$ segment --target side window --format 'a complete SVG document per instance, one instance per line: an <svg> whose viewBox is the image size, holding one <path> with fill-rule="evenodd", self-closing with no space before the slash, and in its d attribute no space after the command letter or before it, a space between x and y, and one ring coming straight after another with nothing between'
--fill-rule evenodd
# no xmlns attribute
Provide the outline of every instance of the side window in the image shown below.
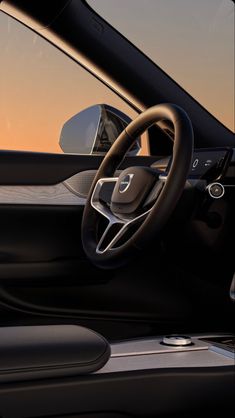
<svg viewBox="0 0 235 418"><path fill-rule="evenodd" d="M77 63L72 60L51 44L20 23L1 12L0 17L0 38L1 60L0 95L0 149L37 151L58 153L65 152L80 152L79 149L86 149L82 153L89 153L90 149L86 142L77 150L65 145L72 138L62 137L61 131L71 134L75 121L80 122L80 128L87 117L100 111L107 113L114 108L119 110L121 115L126 115L132 119L138 114L116 94ZM103 132L95 146L99 152L102 143L107 144ZM96 127L90 125L86 128L89 134L96 132ZM93 108L98 104L108 104L108 109L102 106ZM87 113L81 112L88 108L92 108ZM80 136L79 141L84 140Z"/></svg>

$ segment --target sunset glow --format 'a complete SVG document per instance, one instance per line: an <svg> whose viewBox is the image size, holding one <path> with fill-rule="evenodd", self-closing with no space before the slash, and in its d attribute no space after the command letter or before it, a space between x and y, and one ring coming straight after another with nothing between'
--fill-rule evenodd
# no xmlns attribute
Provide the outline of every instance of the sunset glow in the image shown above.
<svg viewBox="0 0 235 418"><path fill-rule="evenodd" d="M4 13L0 13L0 38L1 60L0 95L0 149L19 150L28 150L46 152L62 152L59 143L60 132L64 122L83 109L98 103L106 103L121 110L133 119L138 114L106 86L48 42Z"/></svg>

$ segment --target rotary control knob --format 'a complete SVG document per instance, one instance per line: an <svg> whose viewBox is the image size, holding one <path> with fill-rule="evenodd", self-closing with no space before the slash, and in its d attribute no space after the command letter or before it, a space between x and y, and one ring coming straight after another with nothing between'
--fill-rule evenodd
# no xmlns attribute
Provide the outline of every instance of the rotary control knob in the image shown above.
<svg viewBox="0 0 235 418"><path fill-rule="evenodd" d="M207 188L209 195L214 199L218 199L222 198L225 192L224 187L221 183L216 183L216 182L208 185Z"/></svg>
<svg viewBox="0 0 235 418"><path fill-rule="evenodd" d="M162 344L166 345L175 346L185 346L192 345L192 341L190 337L189 336L173 335L168 335L163 337Z"/></svg>

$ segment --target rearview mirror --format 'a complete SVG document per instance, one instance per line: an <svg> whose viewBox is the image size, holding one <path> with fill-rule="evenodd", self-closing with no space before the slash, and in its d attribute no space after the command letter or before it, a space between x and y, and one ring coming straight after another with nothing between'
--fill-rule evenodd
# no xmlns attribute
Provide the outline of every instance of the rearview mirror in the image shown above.
<svg viewBox="0 0 235 418"><path fill-rule="evenodd" d="M59 143L60 147L65 153L94 154L96 155L105 154L110 148L119 135L131 121L129 117L120 111L106 104L98 104L90 107L80 112L65 122L62 128ZM140 150L139 141L136 142L129 151L129 155L137 155Z"/></svg>

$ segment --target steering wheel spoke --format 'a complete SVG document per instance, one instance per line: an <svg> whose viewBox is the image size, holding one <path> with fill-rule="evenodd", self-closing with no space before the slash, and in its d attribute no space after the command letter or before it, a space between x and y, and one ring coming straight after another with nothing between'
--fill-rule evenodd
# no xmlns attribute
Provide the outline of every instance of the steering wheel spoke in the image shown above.
<svg viewBox="0 0 235 418"><path fill-rule="evenodd" d="M100 194L102 187L105 183L116 183L119 179L116 177L112 177L110 178L102 178L98 180L94 188L91 198L91 204L94 209L105 218L108 220L108 224L105 229L97 245L96 252L100 254L113 249L118 242L130 229L130 227L144 219L151 210L150 209L137 216L131 217L119 217L113 213L110 209L107 204L103 203L100 199Z"/></svg>
<svg viewBox="0 0 235 418"><path fill-rule="evenodd" d="M111 221L105 229L97 245L96 251L99 255L107 251L112 249L125 232L126 226L126 224L121 222L113 222Z"/></svg>
<svg viewBox="0 0 235 418"><path fill-rule="evenodd" d="M113 214L107 204L101 201L100 196L101 190L103 185L109 183L114 183L114 184L118 181L118 177L112 177L108 178L100 178L95 185L91 198L91 205L93 208L110 222L114 224L116 222L118 222L118 218Z"/></svg>
<svg viewBox="0 0 235 418"><path fill-rule="evenodd" d="M151 210L152 208L137 216L130 219L121 219L117 218L113 215L116 220L114 221L110 219L108 225L105 229L98 243L96 250L97 254L102 254L109 250L115 249L113 247L119 248L116 246L123 236L130 231L130 228L136 224L144 220Z"/></svg>

